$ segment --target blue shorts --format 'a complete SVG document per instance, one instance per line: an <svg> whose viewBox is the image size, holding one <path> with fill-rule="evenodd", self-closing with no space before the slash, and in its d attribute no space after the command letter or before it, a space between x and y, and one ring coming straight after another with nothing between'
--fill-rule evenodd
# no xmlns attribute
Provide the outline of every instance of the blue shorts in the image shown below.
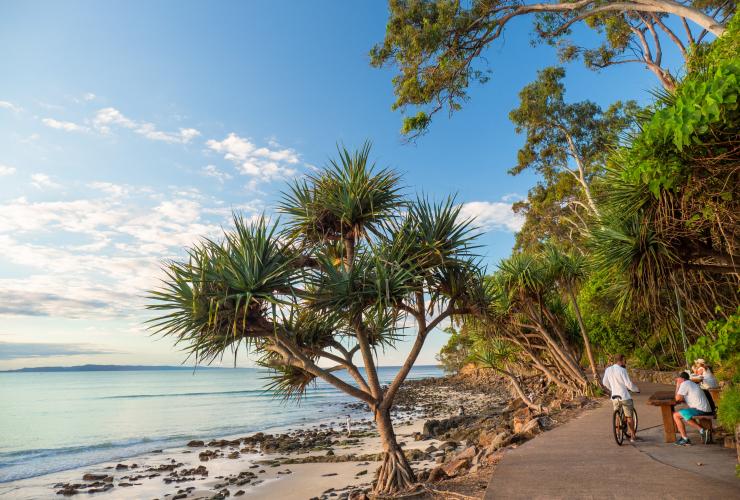
<svg viewBox="0 0 740 500"><path fill-rule="evenodd" d="M704 412L700 410L693 408L686 408L678 410L678 412L682 418L687 421L692 419L694 417L699 416L712 415L712 412Z"/></svg>

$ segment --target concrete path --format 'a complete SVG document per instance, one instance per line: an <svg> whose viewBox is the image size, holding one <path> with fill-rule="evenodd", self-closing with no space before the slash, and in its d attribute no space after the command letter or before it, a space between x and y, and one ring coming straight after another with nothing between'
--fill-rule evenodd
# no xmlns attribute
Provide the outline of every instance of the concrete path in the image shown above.
<svg viewBox="0 0 740 500"><path fill-rule="evenodd" d="M662 443L662 429L659 409L646 404L648 397L657 390L673 390L669 386L641 383L641 393L635 397L635 406L639 416L638 435L645 440L634 447L626 443L619 448L614 441L610 423L612 408L608 402L563 425L543 434L513 450L508 451L495 470L485 495L485 500L518 498L527 499L561 498L696 499L718 498L727 499L740 499L740 479L734 478L735 452L716 445L701 445L698 434L688 434L694 445L690 447L679 447Z"/></svg>

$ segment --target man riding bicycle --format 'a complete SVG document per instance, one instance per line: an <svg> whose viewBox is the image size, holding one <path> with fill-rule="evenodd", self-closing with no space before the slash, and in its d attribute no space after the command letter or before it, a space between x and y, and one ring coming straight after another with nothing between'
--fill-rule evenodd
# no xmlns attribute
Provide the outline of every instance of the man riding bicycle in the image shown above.
<svg viewBox="0 0 740 500"><path fill-rule="evenodd" d="M605 387L611 392L612 398L612 403L615 411L622 407L624 413L628 424L631 444L635 442L636 436L633 417L634 411L634 405L629 391L638 393L640 392L638 387L632 383L625 367L626 363L624 354L617 354L613 360L614 364L606 368L602 382Z"/></svg>

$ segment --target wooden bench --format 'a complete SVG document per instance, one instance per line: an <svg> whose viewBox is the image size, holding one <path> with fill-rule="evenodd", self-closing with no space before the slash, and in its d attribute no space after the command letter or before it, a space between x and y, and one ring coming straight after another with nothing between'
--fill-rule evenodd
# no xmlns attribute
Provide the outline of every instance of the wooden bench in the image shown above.
<svg viewBox="0 0 740 500"><path fill-rule="evenodd" d="M673 418L673 412L676 404L675 397L675 393L671 391L659 391L650 396L647 402L650 405L660 407L661 411L664 435L664 442L668 443L672 443L675 441L675 437L677 430Z"/></svg>

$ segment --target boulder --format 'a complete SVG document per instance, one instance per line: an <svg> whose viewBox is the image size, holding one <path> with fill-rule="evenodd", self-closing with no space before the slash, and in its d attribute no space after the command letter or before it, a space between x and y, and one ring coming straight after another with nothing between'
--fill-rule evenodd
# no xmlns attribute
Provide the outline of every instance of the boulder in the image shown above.
<svg viewBox="0 0 740 500"><path fill-rule="evenodd" d="M201 447L205 446L205 445L204 441L200 440L192 440L187 443L188 448L189 447Z"/></svg>
<svg viewBox="0 0 740 500"><path fill-rule="evenodd" d="M430 471L427 481L430 483L434 483L449 479L449 475L444 471L442 467L436 467Z"/></svg>
<svg viewBox="0 0 740 500"><path fill-rule="evenodd" d="M503 431L498 432L494 431L490 431L492 432L482 433L479 442L480 446L487 448L497 449L502 446L503 446L509 432Z"/></svg>
<svg viewBox="0 0 740 500"><path fill-rule="evenodd" d="M532 438L541 431L541 424L539 418L533 418L524 424L518 432L519 435L528 439Z"/></svg>
<svg viewBox="0 0 740 500"><path fill-rule="evenodd" d="M469 468L471 464L471 458L455 458L441 467L448 476L456 476Z"/></svg>
<svg viewBox="0 0 740 500"><path fill-rule="evenodd" d="M97 474L89 473L84 475L83 475L82 479L85 481L100 481L104 480L109 476L106 474Z"/></svg>
<svg viewBox="0 0 740 500"><path fill-rule="evenodd" d="M472 460L477 454L478 451L475 446L470 446L458 454L454 457L456 460L463 459L468 459Z"/></svg>

